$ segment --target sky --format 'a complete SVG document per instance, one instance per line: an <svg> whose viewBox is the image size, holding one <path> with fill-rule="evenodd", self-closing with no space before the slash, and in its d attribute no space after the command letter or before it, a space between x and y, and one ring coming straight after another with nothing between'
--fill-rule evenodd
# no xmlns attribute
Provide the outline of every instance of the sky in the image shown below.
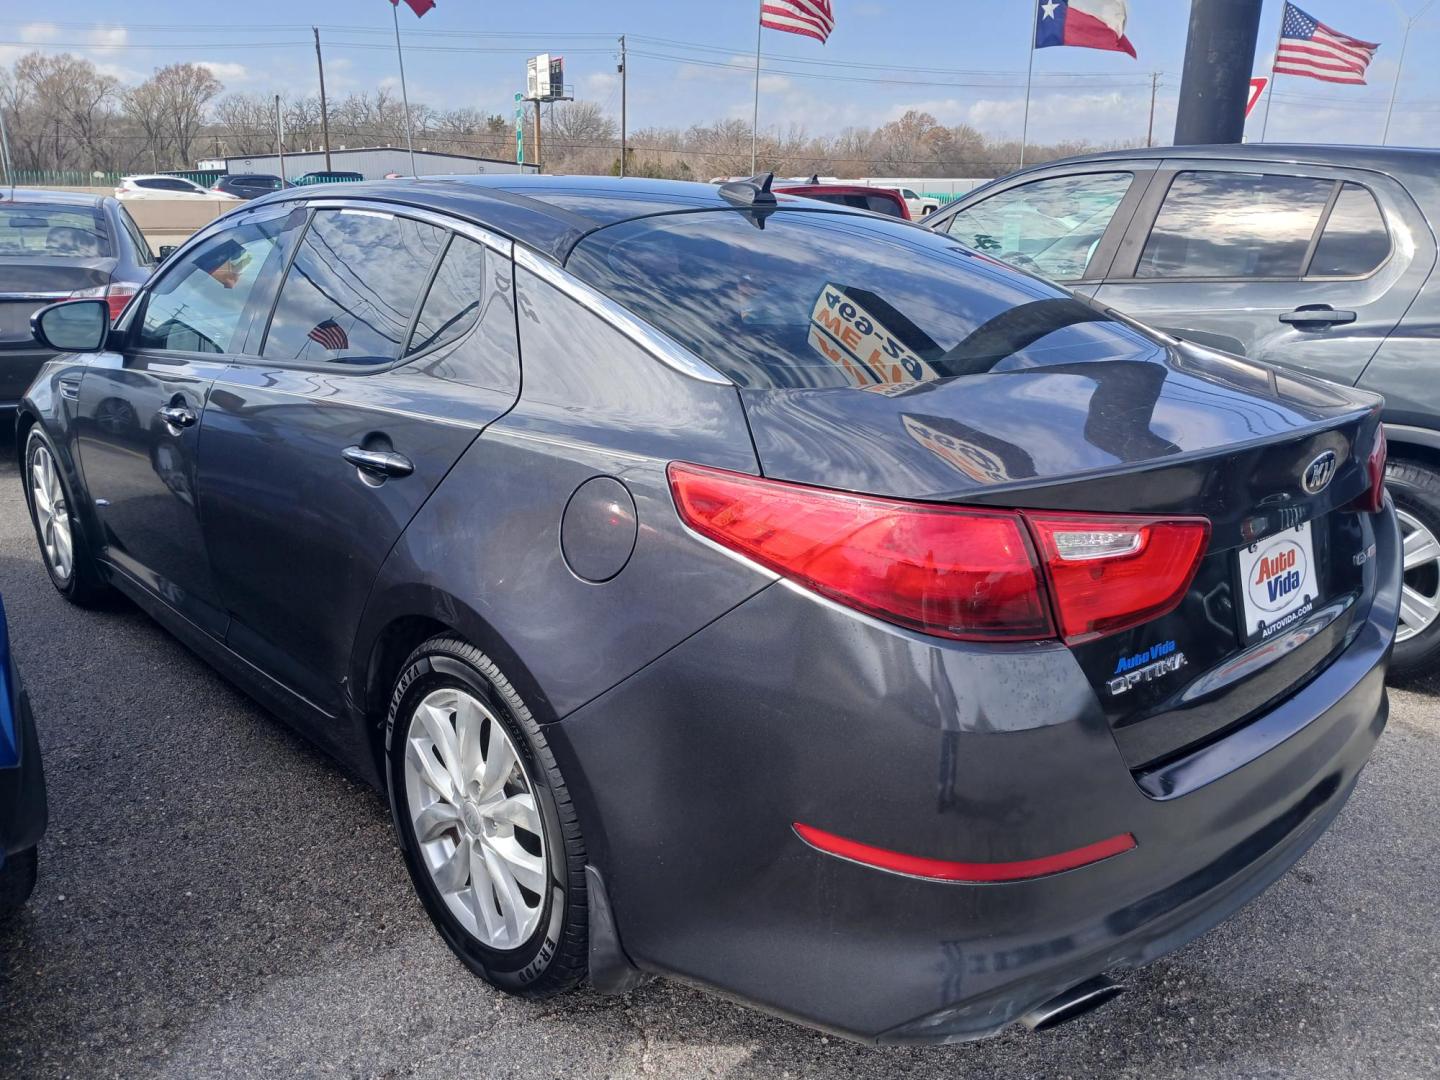
<svg viewBox="0 0 1440 1080"><path fill-rule="evenodd" d="M508 4L439 0L423 20L399 7L411 98L440 108L467 106L508 114L523 83L526 57L543 51L563 55L576 98L594 101L619 118L618 36L629 38L629 128L701 124L724 118L751 119L757 3L724 1L665 4L635 0L537 0ZM818 134L883 123L915 108L946 124L969 123L991 136L1018 137L1021 129L1032 9L1020 0L963 0L950 6L894 0L832 0L837 26L828 43L765 30L760 126ZM128 83L140 80L156 67L179 61L203 62L232 91L300 96L317 91L311 24L321 28L329 93L399 87L388 0L246 0L240 4L198 5L191 0L70 0L39 17L39 5L0 11L0 64L35 48L79 53ZM1159 72L1155 142L1171 141L1190 5L1179 0L1130 0L1129 36L1140 56L1055 47L1035 53L1029 137L1038 142L1080 138L1095 143L1146 138L1153 73ZM1406 22L1427 0L1307 0L1305 10L1337 30L1382 44L1364 87L1352 87L1282 76L1270 107L1269 140L1379 142ZM1435 146L1440 131L1440 20L1440 2L1414 23L1388 141ZM1282 0L1265 0L1255 74L1266 73L1278 31ZM1263 100L1248 124L1247 137L1259 139L1266 104Z"/></svg>

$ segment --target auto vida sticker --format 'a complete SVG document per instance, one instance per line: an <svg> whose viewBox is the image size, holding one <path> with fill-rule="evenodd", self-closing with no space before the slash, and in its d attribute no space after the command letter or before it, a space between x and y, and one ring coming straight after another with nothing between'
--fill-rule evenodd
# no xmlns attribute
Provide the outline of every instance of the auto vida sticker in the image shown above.
<svg viewBox="0 0 1440 1080"><path fill-rule="evenodd" d="M1174 639L1152 645L1142 652L1119 658L1113 677L1107 681L1107 688L1112 695L1117 696L1128 692L1140 683L1149 682L1180 670L1187 662L1184 652L1178 651Z"/></svg>

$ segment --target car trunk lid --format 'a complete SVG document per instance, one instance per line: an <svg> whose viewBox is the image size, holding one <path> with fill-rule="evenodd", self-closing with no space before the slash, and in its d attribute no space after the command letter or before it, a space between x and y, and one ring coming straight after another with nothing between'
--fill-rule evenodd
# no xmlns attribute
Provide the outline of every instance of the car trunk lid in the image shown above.
<svg viewBox="0 0 1440 1080"><path fill-rule="evenodd" d="M36 343L30 327L30 316L40 308L67 298L78 292L105 287L110 281L117 260L111 257L77 258L0 256L0 347L25 347Z"/></svg>
<svg viewBox="0 0 1440 1080"><path fill-rule="evenodd" d="M1302 684L1341 649L1374 588L1366 558L1374 539L1366 516L1345 508L1370 487L1367 461L1378 430L1377 397L1184 345L1162 349L1159 359L1060 363L868 390L842 388L742 390L763 472L769 477L913 500L1070 513L1205 516L1212 526L1208 550L1178 607L1139 626L1072 646L1130 766L1138 772L1219 737Z"/></svg>

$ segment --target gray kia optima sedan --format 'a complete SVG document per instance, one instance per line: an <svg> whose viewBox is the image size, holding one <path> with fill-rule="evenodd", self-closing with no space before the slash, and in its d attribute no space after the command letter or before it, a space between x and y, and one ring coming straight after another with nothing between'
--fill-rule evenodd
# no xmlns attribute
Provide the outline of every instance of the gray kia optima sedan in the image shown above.
<svg viewBox="0 0 1440 1080"><path fill-rule="evenodd" d="M1400 554L1376 396L1174 341L932 232L893 219L772 193L768 177L724 186L507 175L286 190L225 215L171 257L111 330L103 301L67 301L37 314L36 331L64 355L41 371L18 415L22 474L48 574L61 594L82 605L118 589L272 710L388 792L400 844L422 903L457 956L496 987L540 997L580 982L619 992L651 972L702 984L811 1025L870 1041L948 1041L1059 1022L1114 994L1108 974L1146 962L1207 930L1283 874L1338 814L1386 721L1384 678L1400 601Z"/></svg>

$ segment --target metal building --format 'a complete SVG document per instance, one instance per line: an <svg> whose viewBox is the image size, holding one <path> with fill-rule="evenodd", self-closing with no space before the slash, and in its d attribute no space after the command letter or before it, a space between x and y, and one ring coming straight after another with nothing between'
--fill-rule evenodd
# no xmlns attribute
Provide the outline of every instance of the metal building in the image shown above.
<svg viewBox="0 0 1440 1080"><path fill-rule="evenodd" d="M388 174L411 175L410 154L404 147L384 147L331 149L331 171L360 172L366 180L381 179ZM414 153L416 169L420 175L520 173L538 171L533 164L520 165L512 161L461 154L434 152L417 148ZM221 169L230 174L254 173L281 175L280 158L275 153L211 159L197 162L199 169ZM309 172L325 171L325 156L322 150L284 153L284 177L292 180Z"/></svg>

